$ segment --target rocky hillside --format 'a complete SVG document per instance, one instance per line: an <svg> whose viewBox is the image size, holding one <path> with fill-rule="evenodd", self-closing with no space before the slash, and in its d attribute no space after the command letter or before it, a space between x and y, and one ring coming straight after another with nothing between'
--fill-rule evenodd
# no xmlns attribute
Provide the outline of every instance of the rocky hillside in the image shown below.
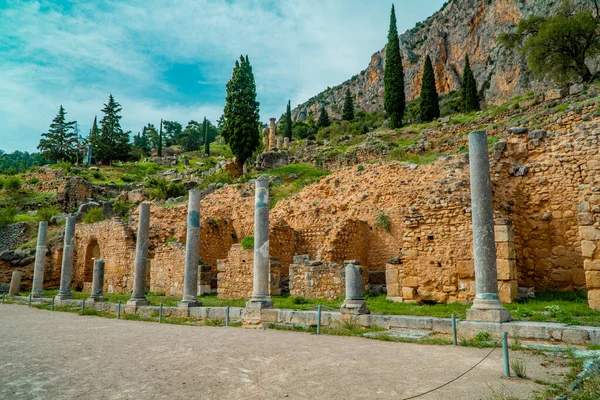
<svg viewBox="0 0 600 400"><path fill-rule="evenodd" d="M423 22L401 35L401 42L405 72L407 99L411 100L419 97L422 66L427 53L432 59L439 93L446 93L460 88L465 53L469 54L471 63L480 91L489 104L500 104L514 96L544 88L545 84L533 79L522 56L497 44L499 34L511 30L519 20L532 14L545 15L552 12L561 2L552 0L449 0L442 9ZM373 54L367 68L340 85L320 93L294 109L292 113L294 119L305 119L312 110L316 119L318 109L323 103L331 116L340 118L347 87L353 93L358 107L371 113L383 110L383 77L385 54L385 48ZM588 0L576 0L588 7L592 7Z"/></svg>

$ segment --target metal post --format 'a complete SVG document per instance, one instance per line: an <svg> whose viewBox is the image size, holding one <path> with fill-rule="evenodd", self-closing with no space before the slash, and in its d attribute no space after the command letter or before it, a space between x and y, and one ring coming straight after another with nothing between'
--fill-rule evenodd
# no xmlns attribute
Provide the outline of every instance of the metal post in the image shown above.
<svg viewBox="0 0 600 400"><path fill-rule="evenodd" d="M51 303L51 311L54 311L55 307L55 296L52 296Z"/></svg>
<svg viewBox="0 0 600 400"><path fill-rule="evenodd" d="M81 310L81 314L83 315L85 311L85 299L82 299Z"/></svg>
<svg viewBox="0 0 600 400"><path fill-rule="evenodd" d="M159 323L162 323L163 315L163 303L161 302L159 306Z"/></svg>
<svg viewBox="0 0 600 400"><path fill-rule="evenodd" d="M32 293L30 293L30 295L28 297L28 306L31 307L32 297Z"/></svg>
<svg viewBox="0 0 600 400"><path fill-rule="evenodd" d="M227 304L226 309L225 322L225 326L227 326L228 327L230 322L229 321L230 306L228 305Z"/></svg>
<svg viewBox="0 0 600 400"><path fill-rule="evenodd" d="M121 309L121 302L122 301L118 300L117 318L118 319L120 319Z"/></svg>
<svg viewBox="0 0 600 400"><path fill-rule="evenodd" d="M456 319L454 314L453 313L451 317L452 319L452 331L453 341L453 345L457 346L457 334L456 323Z"/></svg>
<svg viewBox="0 0 600 400"><path fill-rule="evenodd" d="M317 316L317 334L320 334L321 328L321 305L318 305Z"/></svg>
<svg viewBox="0 0 600 400"><path fill-rule="evenodd" d="M502 335L503 360L504 362L504 375L508 377L510 377L509 361L508 346L508 336L507 332L503 332Z"/></svg>

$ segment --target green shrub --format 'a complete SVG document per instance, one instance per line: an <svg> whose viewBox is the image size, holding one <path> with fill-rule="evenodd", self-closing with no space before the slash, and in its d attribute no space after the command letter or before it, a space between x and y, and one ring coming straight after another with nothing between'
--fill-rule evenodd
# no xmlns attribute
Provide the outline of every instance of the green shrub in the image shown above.
<svg viewBox="0 0 600 400"><path fill-rule="evenodd" d="M118 217L123 218L127 217L129 215L129 211L131 206L130 203L123 201L117 201L112 204L113 213L114 212Z"/></svg>
<svg viewBox="0 0 600 400"><path fill-rule="evenodd" d="M510 366L516 376L523 379L527 377L526 371L526 367L525 363L522 359L514 358L510 360Z"/></svg>
<svg viewBox="0 0 600 400"><path fill-rule="evenodd" d="M247 236L243 238L241 242L241 245L243 249L250 249L254 247L254 237L252 236Z"/></svg>
<svg viewBox="0 0 600 400"><path fill-rule="evenodd" d="M293 304L297 304L298 305L303 304L307 304L308 302L304 297L300 296L294 296L292 300Z"/></svg>
<svg viewBox="0 0 600 400"><path fill-rule="evenodd" d="M49 222L52 217L60 214L60 210L57 208L53 206L48 206L50 207L45 207L38 210L36 217L38 221L44 221Z"/></svg>
<svg viewBox="0 0 600 400"><path fill-rule="evenodd" d="M487 332L484 331L482 332L477 333L473 339L473 341L478 342L487 342L492 340L491 335Z"/></svg>
<svg viewBox="0 0 600 400"><path fill-rule="evenodd" d="M27 181L27 183L32 185L36 185L40 182L38 177L33 177Z"/></svg>
<svg viewBox="0 0 600 400"><path fill-rule="evenodd" d="M175 197L184 196L186 193L185 187L183 183L169 182L165 179L156 177L151 177L145 184L148 194L151 199L164 200Z"/></svg>
<svg viewBox="0 0 600 400"><path fill-rule="evenodd" d="M63 169L64 172L68 174L70 174L72 171L73 166L71 163L67 162L61 162L54 165L53 168L58 169Z"/></svg>
<svg viewBox="0 0 600 400"><path fill-rule="evenodd" d="M10 192L15 192L21 189L21 185L22 185L20 178L16 176L12 176L10 177L4 181L4 189Z"/></svg>
<svg viewBox="0 0 600 400"><path fill-rule="evenodd" d="M357 171L364 171L364 166L362 164L360 165L357 166Z"/></svg>
<svg viewBox="0 0 600 400"><path fill-rule="evenodd" d="M7 208L0 209L0 226L5 226L13 223L16 215L17 215L17 211L15 207L5 207Z"/></svg>
<svg viewBox="0 0 600 400"><path fill-rule="evenodd" d="M94 170L92 174L93 178L99 180L103 180L105 179L103 175L100 170Z"/></svg>
<svg viewBox="0 0 600 400"><path fill-rule="evenodd" d="M377 229L382 229L388 233L392 232L391 231L391 222L390 218L386 215L382 213L379 213L376 218L376 221L374 227Z"/></svg>
<svg viewBox="0 0 600 400"><path fill-rule="evenodd" d="M91 208L83 217L82 221L87 224L95 223L98 222L102 221L104 217L103 212L101 208L95 207L96 208Z"/></svg>

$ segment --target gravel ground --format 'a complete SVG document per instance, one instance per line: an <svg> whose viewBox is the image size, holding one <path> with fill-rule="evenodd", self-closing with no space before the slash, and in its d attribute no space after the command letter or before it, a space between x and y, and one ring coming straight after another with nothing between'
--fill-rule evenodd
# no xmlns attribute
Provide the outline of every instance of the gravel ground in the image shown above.
<svg viewBox="0 0 600 400"><path fill-rule="evenodd" d="M19 305L0 305L0 399L278 399L402 399L428 390L451 380L481 360L491 349L422 345L377 341L363 338L331 336L281 331L215 327L195 327L110 319L41 310ZM486 399L503 394L525 399L541 386L534 383L534 378L553 383L560 380L568 368L559 360L526 353L511 353L526 362L529 379L507 379L502 376L502 352L496 349L493 354L471 372L447 386L418 399Z"/></svg>

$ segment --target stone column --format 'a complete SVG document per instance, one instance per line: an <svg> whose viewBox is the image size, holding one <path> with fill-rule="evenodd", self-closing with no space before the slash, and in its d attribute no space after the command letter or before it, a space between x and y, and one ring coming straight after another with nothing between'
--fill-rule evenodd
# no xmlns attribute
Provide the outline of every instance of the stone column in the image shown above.
<svg viewBox="0 0 600 400"><path fill-rule="evenodd" d="M187 226L186 249L185 269L184 276L184 289L182 301L177 304L181 307L190 307L199 306L202 304L197 300L198 292L198 269L199 253L200 231L200 191L196 190L190 190L189 193Z"/></svg>
<svg viewBox="0 0 600 400"><path fill-rule="evenodd" d="M96 302L100 302L105 301L103 295L104 275L105 263L102 259L98 259L94 261L93 274L92 287L92 291L89 300Z"/></svg>
<svg viewBox="0 0 600 400"><path fill-rule="evenodd" d="M283 137L279 136L277 138L277 147L278 149L282 149L283 147Z"/></svg>
<svg viewBox="0 0 600 400"><path fill-rule="evenodd" d="M148 252L149 223L150 217L150 203L142 203L140 207L138 225L136 251L136 256L134 268L134 284L132 296L127 303L128 305L141 306L149 304L145 296L147 260Z"/></svg>
<svg viewBox="0 0 600 400"><path fill-rule="evenodd" d="M270 147L269 140L269 131L266 127L263 131L263 152L267 152L268 151Z"/></svg>
<svg viewBox="0 0 600 400"><path fill-rule="evenodd" d="M283 145L283 149L289 149L289 146L290 142L288 137L284 137Z"/></svg>
<svg viewBox="0 0 600 400"><path fill-rule="evenodd" d="M474 131L469 134L469 154L472 216L473 247L475 271L476 297L471 308L467 312L467 320L479 320L493 322L506 322L510 320L510 313L504 309L498 295L498 290L496 256L496 248L494 230L492 191L489 164L488 146L486 131Z"/></svg>
<svg viewBox="0 0 600 400"><path fill-rule="evenodd" d="M276 131L277 131L275 122L276 118L270 118L269 140L269 144L270 148L275 148L276 146Z"/></svg>
<svg viewBox="0 0 600 400"><path fill-rule="evenodd" d="M43 285L45 261L47 249L46 243L47 241L47 229L48 223L45 221L40 221L39 226L37 244L35 259L33 280L32 287L32 297L43 297Z"/></svg>
<svg viewBox="0 0 600 400"><path fill-rule="evenodd" d="M14 296L18 295L19 291L20 291L21 281L22 272L20 271L13 271L12 274L11 283L10 281L9 295L13 295Z"/></svg>
<svg viewBox="0 0 600 400"><path fill-rule="evenodd" d="M73 216L68 216L66 219L66 224L64 242L60 284L60 288L57 297L60 299L69 299L73 297L70 290L72 278L73 259L74 247L74 235L76 222L76 218Z"/></svg>
<svg viewBox="0 0 600 400"><path fill-rule="evenodd" d="M362 274L362 269L360 266L353 263L348 263L345 268L345 281L346 295L345 300L341 307L342 314L350 314L354 315L369 314L370 312L366 305L364 298L364 284Z"/></svg>
<svg viewBox="0 0 600 400"><path fill-rule="evenodd" d="M270 298L269 289L269 185L266 177L262 176L255 180L255 202L254 225L254 259L253 282L253 291L251 300L245 304L249 308L271 308L273 304ZM270 122L274 123L274 117Z"/></svg>

